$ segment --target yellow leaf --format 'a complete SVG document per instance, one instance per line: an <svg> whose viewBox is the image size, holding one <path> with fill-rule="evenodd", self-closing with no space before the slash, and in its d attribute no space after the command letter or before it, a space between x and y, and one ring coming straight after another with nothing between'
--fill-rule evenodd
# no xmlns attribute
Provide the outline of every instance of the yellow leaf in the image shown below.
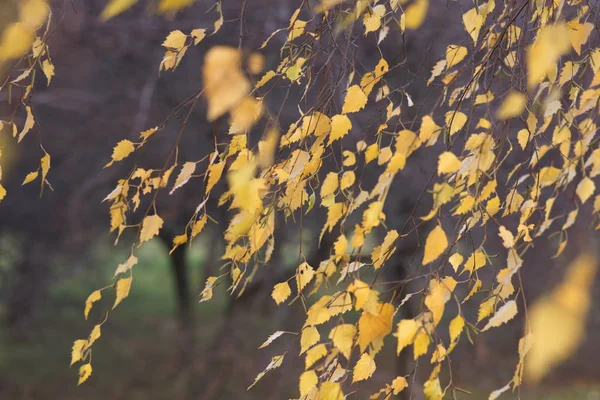
<svg viewBox="0 0 600 400"><path fill-rule="evenodd" d="M113 309L125 298L129 295L130 290L132 281L132 277L127 277L129 278L122 278L117 281L116 288L116 297L115 302L113 306Z"/></svg>
<svg viewBox="0 0 600 400"><path fill-rule="evenodd" d="M421 329L414 339L414 343L413 347L414 353L414 360L416 360L421 356L427 353L428 347L431 340L429 336L425 330Z"/></svg>
<svg viewBox="0 0 600 400"><path fill-rule="evenodd" d="M131 255L126 261L125 263L119 265L116 271L115 272L114 276L116 276L119 274L124 273L130 270L133 266L137 264L138 260L134 255Z"/></svg>
<svg viewBox="0 0 600 400"><path fill-rule="evenodd" d="M576 189L576 193L583 204L593 195L595 189L595 185L593 181L588 177L586 177L581 180Z"/></svg>
<svg viewBox="0 0 600 400"><path fill-rule="evenodd" d="M590 290L594 281L597 268L597 259L594 253L585 252L574 260L568 267L564 280L550 294L539 299L529 308L529 325L534 338L534 343L525 361L525 379L535 383L544 377L553 369L573 354L584 339L586 330L586 321L591 303Z"/></svg>
<svg viewBox="0 0 600 400"><path fill-rule="evenodd" d="M179 30L171 31L162 44L163 47L177 51L181 51L186 43L187 37L184 33Z"/></svg>
<svg viewBox="0 0 600 400"><path fill-rule="evenodd" d="M449 333L451 342L455 342L459 337L463 330L465 325L465 322L461 315L458 315L450 322L449 327Z"/></svg>
<svg viewBox="0 0 600 400"><path fill-rule="evenodd" d="M356 163L356 157L354 153L348 150L344 150L346 151L343 151L344 160L343 162L343 166L350 167L355 165Z"/></svg>
<svg viewBox="0 0 600 400"><path fill-rule="evenodd" d="M92 367L90 363L81 366L79 370L79 376L78 385L82 384L83 383L89 378L92 373Z"/></svg>
<svg viewBox="0 0 600 400"><path fill-rule="evenodd" d="M441 175L442 174L449 174L457 172L460 168L461 162L456 155L451 152L447 151L440 155L439 159L437 172Z"/></svg>
<svg viewBox="0 0 600 400"><path fill-rule="evenodd" d="M207 193L212 190L221 177L225 166L225 160L217 163L210 165L208 169L208 181L206 185L206 189L205 192Z"/></svg>
<svg viewBox="0 0 600 400"><path fill-rule="evenodd" d="M100 18L103 22L118 15L125 11L138 2L135 0L110 0L101 13Z"/></svg>
<svg viewBox="0 0 600 400"><path fill-rule="evenodd" d="M213 46L206 54L202 71L204 85L205 87L204 91L208 104L208 110L207 117L210 123L235 107L238 103L244 99L251 89L251 84L244 74L241 68L241 55L238 49L225 46Z"/></svg>
<svg viewBox="0 0 600 400"><path fill-rule="evenodd" d="M142 228L140 234L140 244L141 244L151 239L158 234L163 225L164 221L159 215L155 214L150 216L145 217L142 223Z"/></svg>
<svg viewBox="0 0 600 400"><path fill-rule="evenodd" d="M218 32L221 28L224 22L224 16L223 16L221 3L220 1L216 3L216 10L219 14L219 18L214 22L214 28L213 35ZM173 1L175 0L171 0L169 1Z"/></svg>
<svg viewBox="0 0 600 400"><path fill-rule="evenodd" d="M514 318L518 311L516 302L514 300L510 300L501 307L498 310L481 331L485 331L493 327L497 327L509 321Z"/></svg>
<svg viewBox="0 0 600 400"><path fill-rule="evenodd" d="M455 134L462 129L467 121L467 117L464 113L457 111L450 111L445 114L445 121L449 131L450 136Z"/></svg>
<svg viewBox="0 0 600 400"><path fill-rule="evenodd" d="M349 188L354 184L355 180L355 175L353 171L345 171L340 180L340 188L341 190L345 190Z"/></svg>
<svg viewBox="0 0 600 400"><path fill-rule="evenodd" d="M335 256L338 257L342 257L346 254L348 246L348 241L345 235L341 234L338 238L334 244L334 248Z"/></svg>
<svg viewBox="0 0 600 400"><path fill-rule="evenodd" d="M380 201L370 203L368 208L363 214L363 228L368 232L373 228L379 226L381 222L383 213L382 214L383 205L384 204Z"/></svg>
<svg viewBox="0 0 600 400"><path fill-rule="evenodd" d="M38 176L39 172L38 171L34 171L27 174L22 184L22 186L31 182L35 180Z"/></svg>
<svg viewBox="0 0 600 400"><path fill-rule="evenodd" d="M568 52L571 46L569 31L566 24L563 21L555 24L546 26L539 31L533 44L527 50L526 58L528 73L528 86L530 89L534 87L556 68L556 64L562 55Z"/></svg>
<svg viewBox="0 0 600 400"><path fill-rule="evenodd" d="M569 39L573 47L579 56L581 53L581 47L587 42L590 35L594 27L593 23L588 22L584 23L580 23L575 20L568 23L569 31Z"/></svg>
<svg viewBox="0 0 600 400"><path fill-rule="evenodd" d="M205 286L201 293L201 297L200 302L204 302L209 300L212 299L214 286L218 279L217 277L208 277L206 281Z"/></svg>
<svg viewBox="0 0 600 400"><path fill-rule="evenodd" d="M5 188L0 184L0 201L6 196L6 192L7 193Z"/></svg>
<svg viewBox="0 0 600 400"><path fill-rule="evenodd" d="M424 303L431 312L434 325L437 325L441 319L443 315L445 304L450 298L451 293L454 289L456 285L456 281L452 277L447 277L442 280L432 279L429 285L429 293L425 298Z"/></svg>
<svg viewBox="0 0 600 400"><path fill-rule="evenodd" d="M416 320L412 319L402 319L397 325L397 331L395 335L398 340L397 351L397 355L399 355L403 349L410 345L414 342L416 335L420 327L420 325Z"/></svg>
<svg viewBox="0 0 600 400"><path fill-rule="evenodd" d="M476 283L473 286L473 287L469 293L465 298L462 303L466 302L469 299L475 294L476 294L479 289L480 289L482 285L482 281L478 279L477 279Z"/></svg>
<svg viewBox="0 0 600 400"><path fill-rule="evenodd" d="M19 12L20 16L20 20L30 27L34 31L40 28L41 26L46 20L49 13L49 6L45 0L25 0L20 3L20 7Z"/></svg>
<svg viewBox="0 0 600 400"><path fill-rule="evenodd" d="M101 325L97 324L99 325L95 325L91 332L87 343L86 348L90 348L96 340L100 338L101 336Z"/></svg>
<svg viewBox="0 0 600 400"><path fill-rule="evenodd" d="M377 143L371 144L373 145L368 146L365 152L365 163L367 164L379 156L379 147Z"/></svg>
<svg viewBox="0 0 600 400"><path fill-rule="evenodd" d="M193 29L190 34L193 38L194 42L194 45L196 45L206 37L206 29Z"/></svg>
<svg viewBox="0 0 600 400"><path fill-rule="evenodd" d="M463 14L462 19L464 25L467 32L471 37L474 43L477 44L478 37L482 26L484 21L483 14L478 8L474 7L468 11Z"/></svg>
<svg viewBox="0 0 600 400"><path fill-rule="evenodd" d="M545 167L540 170L539 175L539 183L542 188L554 184L558 178L561 172L560 168L552 167Z"/></svg>
<svg viewBox="0 0 600 400"><path fill-rule="evenodd" d="M425 245L424 255L422 263L424 265L429 263L437 259L444 251L448 245L448 241L446 235L444 231L440 225L438 225L430 232L426 240Z"/></svg>
<svg viewBox="0 0 600 400"><path fill-rule="evenodd" d="M95 290L97 291L92 292L87 299L85 305L84 315L86 320L87 320L90 311L92 307L93 303L101 299L101 291L99 290Z"/></svg>
<svg viewBox="0 0 600 400"><path fill-rule="evenodd" d="M379 314L374 314L368 311L363 311L358 323L359 332L357 342L360 347L361 351L364 351L370 343L376 340L381 339L389 334L392 329L392 319L394 312L394 306L389 303L384 303L376 306L376 310Z"/></svg>
<svg viewBox="0 0 600 400"><path fill-rule="evenodd" d="M376 365L374 359L367 353L363 353L353 369L353 378L352 383L368 379L372 376L376 369Z"/></svg>
<svg viewBox="0 0 600 400"><path fill-rule="evenodd" d="M378 156L378 165L382 165L389 161L393 155L392 152L391 148L389 146L384 148L380 149Z"/></svg>
<svg viewBox="0 0 600 400"><path fill-rule="evenodd" d="M301 397L307 396L318 383L318 377L314 370L310 370L302 373L300 377L299 384L299 388Z"/></svg>
<svg viewBox="0 0 600 400"><path fill-rule="evenodd" d="M305 288L307 284L314 278L315 272L314 270L308 263L304 262L297 268L296 275L296 280L298 292L299 293Z"/></svg>
<svg viewBox="0 0 600 400"><path fill-rule="evenodd" d="M268 346L275 340L286 332L282 331L276 331L268 337L266 341L259 347L259 349L264 348Z"/></svg>
<svg viewBox="0 0 600 400"><path fill-rule="evenodd" d="M301 348L300 354L302 354L314 345L318 343L320 339L320 335L316 327L312 326L308 326L302 330L301 338L300 342Z"/></svg>
<svg viewBox="0 0 600 400"><path fill-rule="evenodd" d="M437 62L432 69L431 76L428 80L427 83L428 87L435 78L441 75L441 74L444 70L446 66L446 61L447 60L443 59Z"/></svg>
<svg viewBox="0 0 600 400"><path fill-rule="evenodd" d="M265 369L256 376L254 382L246 389L249 390L268 372L274 369L279 368L282 364L284 359L285 353L284 354L278 355L273 357Z"/></svg>
<svg viewBox="0 0 600 400"><path fill-rule="evenodd" d="M305 369L310 368L314 363L318 361L326 355L328 351L325 344L320 344L313 347L306 352Z"/></svg>
<svg viewBox="0 0 600 400"><path fill-rule="evenodd" d="M341 112L344 114L356 112L364 108L368 100L367 96L360 87L359 85L354 85L348 88L343 107Z"/></svg>
<svg viewBox="0 0 600 400"><path fill-rule="evenodd" d="M255 87L257 89L263 86L274 77L277 75L273 70L268 70L257 83Z"/></svg>
<svg viewBox="0 0 600 400"><path fill-rule="evenodd" d="M527 98L523 93L516 91L511 91L506 97L500 107L495 116L499 119L508 119L518 117L522 113L525 108Z"/></svg>
<svg viewBox="0 0 600 400"><path fill-rule="evenodd" d="M46 152L42 158L41 157L40 164L40 168L42 172L42 178L41 176L42 184L46 181L46 178L50 168L51 156L47 153Z"/></svg>
<svg viewBox="0 0 600 400"><path fill-rule="evenodd" d="M368 97L372 91L375 86L381 79L389 70L389 66L386 60L382 58L379 61L374 70L365 74L361 79L360 86L363 91L366 95ZM388 119L391 117L388 113Z"/></svg>
<svg viewBox="0 0 600 400"><path fill-rule="evenodd" d="M135 146L131 141L127 140L122 140L115 146L113 150L112 159L109 163L105 165L105 168L110 166L116 161L120 161L124 159L130 155L135 150Z"/></svg>
<svg viewBox="0 0 600 400"><path fill-rule="evenodd" d="M475 199L472 195L467 195L461 199L459 205L455 211L453 215L462 215L472 210L475 205Z"/></svg>
<svg viewBox="0 0 600 400"><path fill-rule="evenodd" d="M419 28L423 23L426 17L429 3L429 0L415 0L405 9L405 13L403 15L404 24L404 28L412 30Z"/></svg>
<svg viewBox="0 0 600 400"><path fill-rule="evenodd" d="M287 282L283 282L275 285L273 290L271 296L275 301L278 305L285 301L291 294L291 290L289 285Z"/></svg>
<svg viewBox="0 0 600 400"><path fill-rule="evenodd" d="M322 199L334 193L337 189L339 184L338 179L338 174L336 173L330 172L326 177L321 186L321 191L320 193Z"/></svg>
<svg viewBox="0 0 600 400"><path fill-rule="evenodd" d="M344 324L334 327L330 332L329 337L332 341L334 346L349 360L356 331L354 324Z"/></svg>
<svg viewBox="0 0 600 400"><path fill-rule="evenodd" d="M48 87L50 83L52 78L55 74L55 70L54 67L51 62L47 59L45 59L42 63L42 70L47 80Z"/></svg>
<svg viewBox="0 0 600 400"><path fill-rule="evenodd" d="M196 168L196 162L186 162L182 167L180 172L175 181L174 185L169 194L173 194L173 192L187 183L194 173Z"/></svg>
<svg viewBox="0 0 600 400"><path fill-rule="evenodd" d="M365 34L378 30L381 26L381 18L385 15L386 11L386 6L381 4L375 6L369 11L365 12L364 16L363 21L365 28Z"/></svg>
<svg viewBox="0 0 600 400"><path fill-rule="evenodd" d="M519 361L514 373L512 382L514 386L521 385L523 377L524 371L525 357L531 349L534 341L533 335L529 331L529 333L520 339L518 347L519 355Z"/></svg>
<svg viewBox="0 0 600 400"><path fill-rule="evenodd" d="M342 391L340 383L334 382L328 382L330 381L322 383L318 393L318 400L343 400L345 397Z"/></svg>
<svg viewBox="0 0 600 400"><path fill-rule="evenodd" d="M84 349L87 344L87 340L79 339L80 340L75 340L75 341L72 347L71 360L71 365L83 359L84 353Z"/></svg>
<svg viewBox="0 0 600 400"><path fill-rule="evenodd" d="M459 63L466 57L468 52L466 47L462 46L453 45L449 45L446 50L446 65L448 70L455 65Z"/></svg>
<svg viewBox="0 0 600 400"><path fill-rule="evenodd" d="M231 114L229 134L244 134L248 132L262 115L264 111L262 102L253 97L249 96L243 99L231 110Z"/></svg>
<svg viewBox="0 0 600 400"><path fill-rule="evenodd" d="M0 60L10 60L19 58L29 51L35 39L35 33L24 22L16 22L11 24L3 30L1 39L0 40Z"/></svg>
<svg viewBox="0 0 600 400"><path fill-rule="evenodd" d="M520 129L518 133L517 139L519 144L524 151L526 147L530 137L530 132L526 129Z"/></svg>
<svg viewBox="0 0 600 400"><path fill-rule="evenodd" d="M514 245L514 235L507 229L503 226L499 226L499 236L502 238L503 242L503 246L506 248L512 248Z"/></svg>
<svg viewBox="0 0 600 400"><path fill-rule="evenodd" d="M392 247L395 243L399 236L396 230L390 230L386 235L382 244L374 248L371 254L371 258L375 269L379 269L392 254L396 251L396 247Z"/></svg>
<svg viewBox="0 0 600 400"><path fill-rule="evenodd" d="M173 245L170 251L169 250L169 255L171 255L174 251L177 248L183 244L187 243L188 238L186 233L181 235L178 235L173 238Z"/></svg>
<svg viewBox="0 0 600 400"><path fill-rule="evenodd" d="M439 377L435 376L435 377L431 376L429 380L424 383L424 388L423 392L425 395L427 400L442 400L444 396L440 382Z"/></svg>
<svg viewBox="0 0 600 400"><path fill-rule="evenodd" d="M22 130L21 131L18 136L18 142L22 142L21 141L25 136L33 127L35 123L34 115L30 106L26 106L27 117Z"/></svg>
<svg viewBox="0 0 600 400"><path fill-rule="evenodd" d="M485 266L487 259L484 252L479 249L472 253L465 263L464 267L464 271L468 271L471 273Z"/></svg>
<svg viewBox="0 0 600 400"><path fill-rule="evenodd" d="M348 291L354 294L355 298L355 311L363 308L367 311L377 314L378 310L381 306L378 302L379 293L375 290L371 290L370 286L366 283L357 279L348 287Z"/></svg>
<svg viewBox="0 0 600 400"><path fill-rule="evenodd" d="M200 219L195 222L192 228L191 238L189 239L192 239L200 233L204 228L207 222L207 216L205 213Z"/></svg>
<svg viewBox="0 0 600 400"><path fill-rule="evenodd" d="M458 253L454 253L453 255L449 257L449 261L455 272L458 272L458 269L460 265L461 265L463 261L463 257L462 255Z"/></svg>
<svg viewBox="0 0 600 400"><path fill-rule="evenodd" d="M342 114L338 114L331 118L331 132L329 138L328 146L336 140L343 138L350 130L352 126L350 119L346 115Z"/></svg>
<svg viewBox="0 0 600 400"><path fill-rule="evenodd" d="M298 13L294 13L291 20L289 27L288 41L292 41L304 34L306 25L307 25L307 21L304 21L297 18Z"/></svg>
<svg viewBox="0 0 600 400"><path fill-rule="evenodd" d="M392 381L391 386L393 390L393 395L398 395L404 388L408 387L408 383L405 377L402 376L398 376Z"/></svg>

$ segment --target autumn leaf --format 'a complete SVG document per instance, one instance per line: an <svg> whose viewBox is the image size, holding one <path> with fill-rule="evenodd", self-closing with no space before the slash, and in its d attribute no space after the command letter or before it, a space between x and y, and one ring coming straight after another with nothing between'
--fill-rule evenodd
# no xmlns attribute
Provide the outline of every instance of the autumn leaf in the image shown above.
<svg viewBox="0 0 600 400"><path fill-rule="evenodd" d="M376 366L375 362L371 356L367 353L363 353L353 369L353 378L352 383L370 378L375 371L376 370Z"/></svg>
<svg viewBox="0 0 600 400"><path fill-rule="evenodd" d="M289 296L291 294L291 290L288 283L286 282L281 282L283 283L276 284L272 292L271 296L275 301L278 305L285 301Z"/></svg>
<svg viewBox="0 0 600 400"><path fill-rule="evenodd" d="M457 172L460 168L461 163L459 159L453 153L449 152L445 152L440 155L438 165L438 174L449 174Z"/></svg>
<svg viewBox="0 0 600 400"><path fill-rule="evenodd" d="M330 333L329 337L332 341L334 346L339 349L342 354L349 360L356 333L357 332L354 324L342 324L333 328Z"/></svg>
<svg viewBox="0 0 600 400"><path fill-rule="evenodd" d="M302 373L300 377L299 385L300 395L303 396L308 396L312 389L315 388L318 383L318 377L314 370L310 370Z"/></svg>
<svg viewBox="0 0 600 400"><path fill-rule="evenodd" d="M584 252L571 263L568 267L565 278L551 293L538 299L529 309L529 324L533 338L533 344L525 361L525 379L534 383L539 381L574 352L583 340L587 315L590 307L590 290L597 268L597 258L593 253Z"/></svg>
<svg viewBox="0 0 600 400"><path fill-rule="evenodd" d="M128 157L131 153L135 151L135 146L131 141L127 140L122 140L114 147L111 161L105 165L105 168L111 166L114 162L123 160Z"/></svg>
<svg viewBox="0 0 600 400"><path fill-rule="evenodd" d="M440 225L438 225L430 232L426 240L425 244L425 248L424 255L422 263L424 265L429 263L435 260L444 252L448 245L448 241L446 235L444 231Z"/></svg>
<svg viewBox="0 0 600 400"><path fill-rule="evenodd" d="M368 98L360 87L359 85L354 85L348 88L344 103L342 110L343 114L351 113L359 111L364 108L367 102Z"/></svg>
<svg viewBox="0 0 600 400"><path fill-rule="evenodd" d="M85 319L87 320L90 311L92 307L93 303L99 301L101 298L101 291L97 290L90 294L86 301L85 307L84 314Z"/></svg>
<svg viewBox="0 0 600 400"><path fill-rule="evenodd" d="M113 309L125 298L129 295L129 293L131 286L132 281L132 277L127 277L129 278L122 278L117 281L116 286L116 297L115 302L113 306Z"/></svg>
<svg viewBox="0 0 600 400"><path fill-rule="evenodd" d="M241 54L237 49L224 46L214 46L205 54L204 65L202 71L205 88L204 94L208 102L208 120L213 121L232 109L248 94L251 86L250 82L244 75L241 69Z"/></svg>
<svg viewBox="0 0 600 400"><path fill-rule="evenodd" d="M122 13L134 5L138 0L110 0L103 10L100 16L101 20L105 21L114 17Z"/></svg>
<svg viewBox="0 0 600 400"><path fill-rule="evenodd" d="M506 97L497 112L496 117L499 119L508 119L518 117L523 111L525 107L526 103L526 96L522 93L515 91L511 91Z"/></svg>
<svg viewBox="0 0 600 400"><path fill-rule="evenodd" d="M402 17L404 24L404 29L408 29L413 30L418 29L423 23L426 17L428 9L429 4L429 0L416 0L408 5L405 10L405 12Z"/></svg>
<svg viewBox="0 0 600 400"><path fill-rule="evenodd" d="M81 366L79 370L79 376L78 385L80 385L83 383L91 376L92 372L92 368L91 364L88 363Z"/></svg>
<svg viewBox="0 0 600 400"><path fill-rule="evenodd" d="M482 330L485 331L493 327L497 327L509 321L514 318L517 313L517 305L515 301L511 300L506 303L501 307L500 307Z"/></svg>
<svg viewBox="0 0 600 400"><path fill-rule="evenodd" d="M158 234L163 225L164 221L159 215L155 214L150 216L145 217L142 223L142 227L140 233L140 245L145 242L151 239Z"/></svg>
<svg viewBox="0 0 600 400"><path fill-rule="evenodd" d="M75 341L72 347L71 360L71 366L75 363L83 359L84 355L84 349L88 342L87 340L79 339L80 340L75 340Z"/></svg>

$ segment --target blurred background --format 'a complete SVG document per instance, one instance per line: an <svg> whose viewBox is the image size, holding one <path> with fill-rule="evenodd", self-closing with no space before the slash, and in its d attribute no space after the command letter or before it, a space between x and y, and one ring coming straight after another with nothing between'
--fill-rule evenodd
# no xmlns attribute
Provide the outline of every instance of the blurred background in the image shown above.
<svg viewBox="0 0 600 400"><path fill-rule="evenodd" d="M220 266L222 227L210 226L193 243L168 257L168 243L185 225L204 189L190 184L162 201L160 210L167 223L164 235L139 248L131 293L102 327L102 336L94 345L92 378L77 388L77 368L69 368L71 345L75 339L86 337L93 323L83 318L84 301L92 291L110 285L116 266L127 259L133 238L124 236L116 247L109 232L108 206L100 203L134 164L145 169L161 166L175 142L179 125L169 124L145 150L128 162L104 170L113 146L121 139L138 137L140 131L159 125L171 110L202 87L200 69L205 50L216 44L239 45L241 0L227 1L222 5L225 24L222 31L190 49L176 72L157 71L165 50L159 47L169 31L211 27L218 16L210 2L201 1L177 16L151 17L144 2L121 16L104 23L97 19L106 2L98 0L82 2L59 1L53 2L53 24L48 46L57 72L49 88L39 75L32 100L39 125L17 146L7 128L1 132L3 180L8 192L0 208L0 399L277 399L298 397L297 378L304 364L294 337L285 335L266 349L256 350L275 330L300 331L304 312L300 303L277 308L270 297L271 281L258 286L234 303L222 286L217 288L212 302L197 302L207 276L214 275ZM469 394L458 394L460 398L482 399L511 379L517 359L517 340L523 335L523 313L505 326L475 338L473 345L463 339L452 361L453 380ZM593 305L589 317L586 340L577 353L535 388L525 386L519 395L524 399L600 399L600 284L592 288ZM572 232L568 248L559 258L551 259L558 241L541 241L526 257L522 275L528 301L533 301L561 281L566 264L585 249L598 252L597 235L582 217ZM256 49L275 29L287 27L290 15L301 3L291 0L249 0L244 17L243 48ZM440 28L446 38L465 34L456 23L461 8L433 7L423 34L396 52L412 53L416 67L423 62L429 72L438 57L422 51L424 43L430 43ZM298 245L313 249L318 226L309 224L302 231L292 222L278 239L280 248L274 262L275 277L290 276L297 265ZM193 113L181 151L182 160L196 160L210 151L213 132L226 129L226 120L212 126L205 121L206 108L202 106ZM368 381L355 398L366 399L398 375L410 373L398 365L393 338L388 337L374 378ZM40 143L53 158L49 180L54 190L46 190L41 199L36 185L20 186L26 173L36 169L41 155ZM290 353L282 367L269 373L250 391L245 390L272 358L286 350ZM419 192L400 187L396 218L400 220ZM264 52L269 70L280 63L278 50L285 38L276 36ZM366 37L364 46L354 56L359 63L375 64L379 53ZM0 0L0 17L5 23L15 17L15 0ZM6 92L0 93L0 117L8 119L14 107ZM292 101L281 113L282 126L298 114ZM384 43L388 50L398 49L401 38L391 33ZM325 258L314 248L313 255L317 261ZM445 43L430 53L442 54ZM466 314L476 316L477 309L467 309ZM90 320L95 321L101 314L93 311ZM414 102L420 102L419 91L414 91ZM279 106L276 94L269 101ZM415 182L426 173L412 175ZM418 161L427 164L426 153ZM518 393L503 396L516 399Z"/></svg>

